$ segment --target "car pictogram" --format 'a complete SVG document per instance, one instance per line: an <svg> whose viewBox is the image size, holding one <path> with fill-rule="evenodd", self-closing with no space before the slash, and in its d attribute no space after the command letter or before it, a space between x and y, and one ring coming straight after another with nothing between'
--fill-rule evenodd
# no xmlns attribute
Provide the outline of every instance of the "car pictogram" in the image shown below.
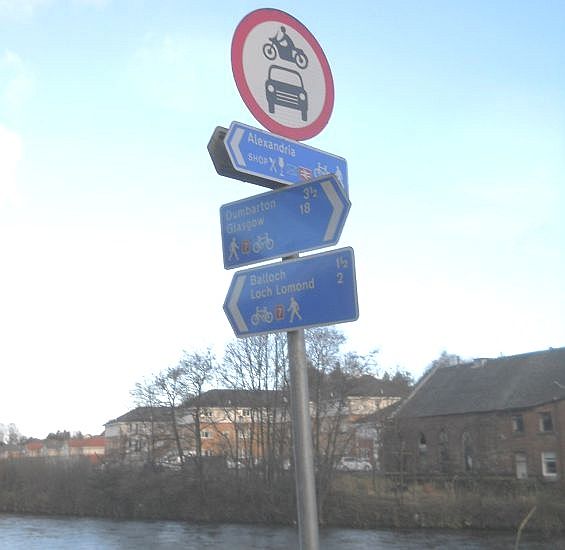
<svg viewBox="0 0 565 550"><path fill-rule="evenodd" d="M268 78L265 84L267 102L270 114L275 112L275 105L278 105L301 111L301 121L307 121L308 102L308 98L301 75L297 71L277 65L271 65L268 74Z"/></svg>

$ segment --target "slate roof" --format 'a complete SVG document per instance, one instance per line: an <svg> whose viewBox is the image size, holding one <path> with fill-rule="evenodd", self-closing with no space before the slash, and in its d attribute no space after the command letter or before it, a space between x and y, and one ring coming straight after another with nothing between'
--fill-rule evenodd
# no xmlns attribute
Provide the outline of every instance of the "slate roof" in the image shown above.
<svg viewBox="0 0 565 550"><path fill-rule="evenodd" d="M364 375L352 381L351 387L347 388L347 394L350 396L364 396L362 397L373 396L406 397L409 393L409 389L405 384L401 384L390 380L386 380L378 379L370 375Z"/></svg>
<svg viewBox="0 0 565 550"><path fill-rule="evenodd" d="M492 359L480 359L470 363L454 366L440 367L430 373L415 389L396 414L397 418L436 416L529 408L554 401L565 399L565 348L550 349L548 350Z"/></svg>
<svg viewBox="0 0 565 550"><path fill-rule="evenodd" d="M182 415L186 413L193 407L247 407L251 408L273 404L278 392L278 400L281 401L283 397L281 392L269 391L236 390L224 389L216 389L205 392L198 398L195 397L188 400L180 407L178 407L178 413ZM145 407L141 406L131 410L120 416L107 422L106 425L117 423L142 422L149 422L153 417L153 421L163 421L168 422L171 418L170 407Z"/></svg>
<svg viewBox="0 0 565 550"><path fill-rule="evenodd" d="M170 407L138 407L114 419L107 422L106 425L118 422L143 422L150 421L152 417L155 422L161 420L166 421L170 420Z"/></svg>
<svg viewBox="0 0 565 550"><path fill-rule="evenodd" d="M251 408L261 406L271 405L278 400L282 402L283 393L271 390L263 390L259 391L247 390L215 389L203 393L199 398L195 397L187 401L183 406L191 408L196 406L205 407L247 407Z"/></svg>

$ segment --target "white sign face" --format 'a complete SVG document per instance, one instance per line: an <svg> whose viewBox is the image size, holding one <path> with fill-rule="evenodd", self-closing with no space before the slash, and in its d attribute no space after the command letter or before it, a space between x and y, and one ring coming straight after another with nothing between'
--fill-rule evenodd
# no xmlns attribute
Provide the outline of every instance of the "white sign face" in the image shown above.
<svg viewBox="0 0 565 550"><path fill-rule="evenodd" d="M296 140L303 140L317 135L326 125L333 109L334 93L333 80L327 59L317 41L304 25L285 12L273 9L261 9L250 13L238 25L232 41L232 67L236 84L244 101L257 120L273 133Z"/></svg>

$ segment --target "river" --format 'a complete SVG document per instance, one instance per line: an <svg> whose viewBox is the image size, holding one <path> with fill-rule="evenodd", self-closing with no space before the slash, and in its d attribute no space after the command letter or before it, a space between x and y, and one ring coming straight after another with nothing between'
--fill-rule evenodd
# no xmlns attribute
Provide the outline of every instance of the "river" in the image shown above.
<svg viewBox="0 0 565 550"><path fill-rule="evenodd" d="M139 550L150 549L200 550L211 549L250 550L256 549L285 550L297 548L297 533L295 528L272 526L217 524L192 524L170 521L121 521L101 519L0 515L0 550ZM506 533L481 533L466 531L413 531L337 529L322 529L320 536L320 550L371 550L386 549L409 550L437 549L472 550L505 550L514 548L514 535ZM522 539L519 550L531 550L565 548L565 537L549 541L538 541L536 536L526 535Z"/></svg>

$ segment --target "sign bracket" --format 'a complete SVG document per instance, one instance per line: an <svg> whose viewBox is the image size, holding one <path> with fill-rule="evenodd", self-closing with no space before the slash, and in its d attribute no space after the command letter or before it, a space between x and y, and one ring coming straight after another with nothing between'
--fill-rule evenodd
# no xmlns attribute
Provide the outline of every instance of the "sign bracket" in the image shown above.
<svg viewBox="0 0 565 550"><path fill-rule="evenodd" d="M279 189L287 186L285 184L269 179L246 173L235 170L227 152L224 142L228 129L221 126L217 126L214 131L211 137L207 147L216 171L219 175L233 179L250 183L272 189Z"/></svg>

